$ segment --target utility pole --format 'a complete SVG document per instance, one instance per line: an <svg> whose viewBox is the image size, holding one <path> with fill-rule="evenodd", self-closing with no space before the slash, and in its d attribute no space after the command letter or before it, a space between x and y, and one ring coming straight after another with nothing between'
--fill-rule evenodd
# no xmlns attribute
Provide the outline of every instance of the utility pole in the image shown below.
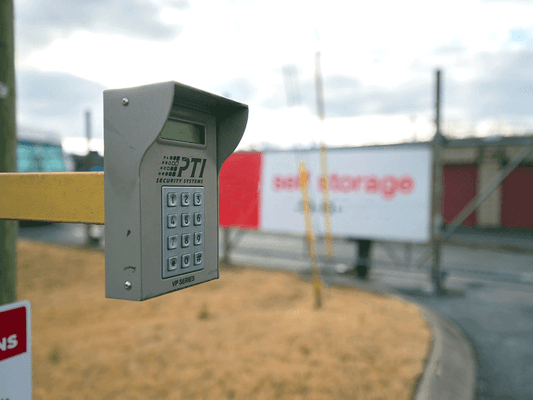
<svg viewBox="0 0 533 400"><path fill-rule="evenodd" d="M85 130L88 147L89 147L89 143L92 137L91 120L91 112L90 110L86 110L85 112L85 116L86 128Z"/></svg>
<svg viewBox="0 0 533 400"><path fill-rule="evenodd" d="M322 77L320 65L320 59L321 55L318 50L315 55L315 76L316 90L317 110L317 114L320 120L323 121L325 117L324 103L323 94L323 90Z"/></svg>
<svg viewBox="0 0 533 400"><path fill-rule="evenodd" d="M14 47L14 21L13 0L1 0L0 5L0 173L16 171L16 143L15 94ZM0 220L0 305L17 301L16 288L16 241L18 233L18 221Z"/></svg>
<svg viewBox="0 0 533 400"><path fill-rule="evenodd" d="M332 231L331 212L327 166L327 147L323 142L320 147L320 161L322 178L321 180L321 184L323 199L323 207L324 229L326 253L328 263L332 263L334 254L333 240ZM320 60L320 53L318 50L315 55L315 79L317 108L317 115L321 123L323 123L325 118L325 111L323 93L323 87ZM323 131L323 124L320 129Z"/></svg>
<svg viewBox="0 0 533 400"><path fill-rule="evenodd" d="M85 131L87 147L87 153L84 159L84 165L83 167L85 171L90 171L94 164L90 148L90 144L92 136L91 123L91 111L86 109L85 114Z"/></svg>
<svg viewBox="0 0 533 400"><path fill-rule="evenodd" d="M443 292L440 267L441 251L441 241L442 219L441 202L443 190L442 187L442 169L441 156L442 150L445 140L440 128L441 122L440 108L441 106L441 71L436 69L436 101L435 105L436 113L435 120L436 130L432 145L433 145L433 163L432 167L433 171L432 204L431 233L432 264L431 275L431 281L434 287L435 292L439 294Z"/></svg>
<svg viewBox="0 0 533 400"><path fill-rule="evenodd" d="M282 71L284 80L285 91L287 100L287 105L288 107L300 105L301 103L301 98L299 80L297 69L292 63L291 65L286 65L282 67Z"/></svg>

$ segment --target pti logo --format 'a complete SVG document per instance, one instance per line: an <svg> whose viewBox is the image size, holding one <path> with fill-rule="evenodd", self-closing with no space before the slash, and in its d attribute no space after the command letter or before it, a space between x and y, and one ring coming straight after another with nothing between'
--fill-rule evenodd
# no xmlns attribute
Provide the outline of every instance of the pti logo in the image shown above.
<svg viewBox="0 0 533 400"><path fill-rule="evenodd" d="M199 158L192 158L176 156L163 156L162 162L159 173L160 176L165 176L182 177L182 173L191 168L190 178L196 178L196 172L199 171L198 178L203 178L203 175L206 164L207 159Z"/></svg>
<svg viewBox="0 0 533 400"><path fill-rule="evenodd" d="M21 307L0 313L0 362L4 360L26 352L27 350L26 321L26 307Z"/></svg>

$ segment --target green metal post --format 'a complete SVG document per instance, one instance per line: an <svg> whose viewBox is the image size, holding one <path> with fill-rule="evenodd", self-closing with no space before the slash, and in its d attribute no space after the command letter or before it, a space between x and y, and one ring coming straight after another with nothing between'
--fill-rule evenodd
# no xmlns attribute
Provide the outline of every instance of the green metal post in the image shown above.
<svg viewBox="0 0 533 400"><path fill-rule="evenodd" d="M13 0L0 0L0 7L0 173L16 171L16 130L15 107L15 82L14 59L14 21ZM17 301L16 286L16 241L18 233L18 221L0 220L0 305Z"/></svg>

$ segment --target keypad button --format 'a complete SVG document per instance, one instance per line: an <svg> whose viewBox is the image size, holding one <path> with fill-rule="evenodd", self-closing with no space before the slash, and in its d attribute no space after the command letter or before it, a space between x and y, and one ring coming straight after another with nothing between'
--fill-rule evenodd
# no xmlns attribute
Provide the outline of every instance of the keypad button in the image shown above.
<svg viewBox="0 0 533 400"><path fill-rule="evenodd" d="M182 246L183 248L191 246L190 245L190 234L188 233L186 234L182 234L181 238Z"/></svg>
<svg viewBox="0 0 533 400"><path fill-rule="evenodd" d="M178 199L177 193L173 192L169 192L167 195L167 203L169 207L174 207L177 205Z"/></svg>
<svg viewBox="0 0 533 400"><path fill-rule="evenodd" d="M194 192L193 197L193 202L194 206L201 206L203 201L202 194L201 192Z"/></svg>
<svg viewBox="0 0 533 400"><path fill-rule="evenodd" d="M203 218L203 213L199 212L198 213L194 213L194 225L198 226L202 224Z"/></svg>
<svg viewBox="0 0 533 400"><path fill-rule="evenodd" d="M181 205L184 206L189 206L190 204L190 193L188 192L185 192L181 193Z"/></svg>
<svg viewBox="0 0 533 400"><path fill-rule="evenodd" d="M203 253L201 252L198 252L194 253L194 265L200 265L202 263L203 257Z"/></svg>
<svg viewBox="0 0 533 400"><path fill-rule="evenodd" d="M194 235L194 245L197 246L202 244L202 232L195 232Z"/></svg>
<svg viewBox="0 0 533 400"><path fill-rule="evenodd" d="M172 271L177 269L178 263L177 257L173 256L175 257L169 257L167 261L167 269L168 271Z"/></svg>
<svg viewBox="0 0 533 400"><path fill-rule="evenodd" d="M183 275L202 270L207 266L204 259L206 250L206 241L204 240L206 211L205 188L197 186L162 186L161 191L161 249L162 253L161 264L161 275L163 279L173 278Z"/></svg>
<svg viewBox="0 0 533 400"><path fill-rule="evenodd" d="M178 239L177 235L172 235L168 237L168 248L169 250L176 249L178 244Z"/></svg>
<svg viewBox="0 0 533 400"><path fill-rule="evenodd" d="M173 228L177 227L178 222L178 218L177 214L169 214L167 217L167 227L169 228Z"/></svg>

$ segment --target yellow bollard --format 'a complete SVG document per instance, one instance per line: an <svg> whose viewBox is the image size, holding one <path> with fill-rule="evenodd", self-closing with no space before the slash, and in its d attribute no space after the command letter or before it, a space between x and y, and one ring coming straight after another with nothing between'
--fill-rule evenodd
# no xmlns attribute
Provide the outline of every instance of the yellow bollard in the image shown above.
<svg viewBox="0 0 533 400"><path fill-rule="evenodd" d="M318 262L316 254L315 241L312 223L312 218L309 198L308 179L308 175L304 163L300 160L299 167L300 185L302 193L304 217L305 218L306 236L312 270L312 279L315 296L315 308L321 308L322 304L322 297L321 293L322 283L320 279Z"/></svg>
<svg viewBox="0 0 533 400"><path fill-rule="evenodd" d="M331 209L330 205L329 186L327 170L327 151L326 147L323 143L320 147L320 160L322 177L321 178L321 186L323 198L323 209L324 225L325 243L327 259L329 263L332 263L334 255L333 239L332 234Z"/></svg>

